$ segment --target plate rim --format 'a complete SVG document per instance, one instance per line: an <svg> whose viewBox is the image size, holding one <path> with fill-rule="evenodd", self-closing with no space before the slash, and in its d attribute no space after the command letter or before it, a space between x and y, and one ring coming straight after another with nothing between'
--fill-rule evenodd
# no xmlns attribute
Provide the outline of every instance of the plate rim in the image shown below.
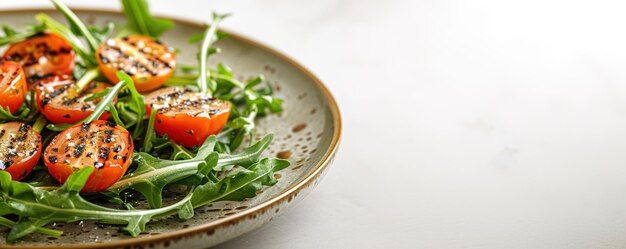
<svg viewBox="0 0 626 249"><path fill-rule="evenodd" d="M335 155L340 143L342 130L342 122L339 107L331 92L319 78L297 61L278 50L232 30L219 28L228 33L230 37L271 54L288 63L309 78L322 93L326 99L330 110L334 127L333 134L329 148L318 163L304 178L293 185L263 202L238 213L200 225L148 237L135 238L99 243L51 245L35 245L36 248L48 249L57 248L85 248L89 249L128 246L132 246L173 240L186 236L209 232L214 230L248 218L254 218L257 213L265 211L274 205L290 199L302 189L313 183L316 178L329 167ZM182 17L165 14L157 14L156 17L167 18L177 23L202 28L204 23ZM23 12L52 11L56 10L50 7L17 7L0 11L0 14L13 14ZM70 7L75 12L89 12L97 14L123 14L120 9L99 9L87 7ZM4 244L1 248L32 248L34 245L12 245Z"/></svg>

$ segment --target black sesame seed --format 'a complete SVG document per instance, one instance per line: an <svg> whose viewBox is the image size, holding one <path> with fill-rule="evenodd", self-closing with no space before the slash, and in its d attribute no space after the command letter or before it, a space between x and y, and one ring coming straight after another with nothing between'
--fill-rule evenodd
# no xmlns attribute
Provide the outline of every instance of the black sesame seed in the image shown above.
<svg viewBox="0 0 626 249"><path fill-rule="evenodd" d="M20 132L24 132L28 131L29 127L28 125L24 124L22 124L19 129Z"/></svg>
<svg viewBox="0 0 626 249"><path fill-rule="evenodd" d="M109 148L101 147L99 150L99 157L103 159L108 159L109 154L110 152Z"/></svg>
<svg viewBox="0 0 626 249"><path fill-rule="evenodd" d="M43 108L45 105L46 105L51 101L50 98L46 97L45 96L42 100L41 104Z"/></svg>
<svg viewBox="0 0 626 249"><path fill-rule="evenodd" d="M83 132L87 132L88 131L91 124L91 122L87 123L83 123L81 127L81 131Z"/></svg>
<svg viewBox="0 0 626 249"><path fill-rule="evenodd" d="M2 163L4 167L3 169L5 169L9 167L13 164L14 161L12 160L6 160Z"/></svg>
<svg viewBox="0 0 626 249"><path fill-rule="evenodd" d="M83 142L81 143L75 147L74 152L74 157L78 158L79 157L81 156L84 151L85 145L86 145L85 142Z"/></svg>

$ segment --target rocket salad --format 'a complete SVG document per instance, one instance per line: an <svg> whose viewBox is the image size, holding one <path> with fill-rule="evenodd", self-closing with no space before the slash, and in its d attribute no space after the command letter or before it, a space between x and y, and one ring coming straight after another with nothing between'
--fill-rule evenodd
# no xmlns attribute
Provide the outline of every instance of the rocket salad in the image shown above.
<svg viewBox="0 0 626 249"><path fill-rule="evenodd" d="M262 153L271 143L273 135L269 133L256 142L253 137L256 118L282 111L282 101L274 97L271 85L260 75L243 82L234 78L232 70L224 63L212 68L207 64L208 56L220 52L214 43L228 35L218 29L218 24L227 16L215 14L203 33L190 37L189 42L198 45L198 65L182 65L176 61L176 51L159 37L174 26L171 20L152 17L146 0L121 0L128 23L121 25L112 23L99 27L85 24L66 6L58 0L50 0L65 17L70 25L65 25L43 13L35 15L36 23L19 29L2 25L0 45L5 48L0 63L0 225L10 228L6 240L11 243L33 232L59 237L63 232L44 227L52 222L73 222L90 219L103 224L118 225L131 236L138 236L152 220L174 215L183 220L192 218L196 208L218 201L239 201L255 196L259 189L277 183L273 173L290 166L287 160L263 157ZM184 189L185 195L172 204L163 206L163 191L173 186ZM132 205L138 201L145 201L150 208L138 209ZM140 192L139 198L127 198L129 192Z"/></svg>

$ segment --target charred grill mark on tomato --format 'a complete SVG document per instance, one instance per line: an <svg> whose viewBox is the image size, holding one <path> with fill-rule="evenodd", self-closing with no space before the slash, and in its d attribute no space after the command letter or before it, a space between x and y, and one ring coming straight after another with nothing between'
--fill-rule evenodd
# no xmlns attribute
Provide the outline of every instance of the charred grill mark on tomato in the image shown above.
<svg viewBox="0 0 626 249"><path fill-rule="evenodd" d="M132 156L133 148L132 139L129 132L122 127L110 122L100 120L89 123L81 124L68 128L57 135L51 142L45 152L44 161L52 176L60 182L64 182L74 169L89 166L93 166L100 170L104 170L103 173L93 172L98 176L93 178L106 178L106 184L98 183L90 183L90 181L101 181L104 179L99 179L89 180L83 191L90 192L101 191L115 182L123 175L130 164L129 156ZM56 147L67 148L70 154L56 152L51 149Z"/></svg>
<svg viewBox="0 0 626 249"><path fill-rule="evenodd" d="M228 119L230 112L231 106L230 102L212 98L209 94L192 92L184 88L175 87L156 90L145 97L149 116L153 108L156 109L156 117L155 129L159 135L167 134L171 140L187 147L200 146L208 136L216 134L223 128Z"/></svg>
<svg viewBox="0 0 626 249"><path fill-rule="evenodd" d="M50 73L48 74L43 75L39 74L35 74L28 76L27 81L30 82L34 82L43 80L56 76L55 74Z"/></svg>
<svg viewBox="0 0 626 249"><path fill-rule="evenodd" d="M25 124L14 122L8 122L10 123L0 124L0 170L7 170L12 176L14 180L19 180L28 174L32 169L38 160L41 149L41 138L38 132L31 129L31 127Z"/></svg>
<svg viewBox="0 0 626 249"><path fill-rule="evenodd" d="M103 64L109 64L114 68L118 70L123 71L131 76L138 75L140 76L145 75L157 76L162 72L167 72L171 71L175 64L171 55L162 53L170 51L167 47L153 41L151 45L149 41L143 39L133 42L128 42L128 37L125 39L110 39L106 42L106 46L98 54Z"/></svg>
<svg viewBox="0 0 626 249"><path fill-rule="evenodd" d="M107 159L109 157L110 149L106 147L102 147L100 148L99 149L99 155L98 157L102 159Z"/></svg>
<svg viewBox="0 0 626 249"><path fill-rule="evenodd" d="M116 72L120 71L124 72L132 77L136 86L139 91L146 91L155 89L162 85L172 74L176 65L176 56L172 49L166 45L160 42L156 42L153 38L140 35L132 35L123 38L109 39L99 47L96 56L98 60L100 68L104 75L112 82L117 82Z"/></svg>
<svg viewBox="0 0 626 249"><path fill-rule="evenodd" d="M81 130L82 132L86 132L88 131L91 124L91 122L87 123L83 123L81 126Z"/></svg>
<svg viewBox="0 0 626 249"><path fill-rule="evenodd" d="M83 89L78 89L76 83L68 77L56 77L45 81L40 82L36 88L37 98L41 112L45 115L47 119L54 123L74 123L84 119L92 112L101 98L89 101L86 100L94 94L105 90L108 84L102 83L92 82ZM107 112L100 118L105 119L109 116Z"/></svg>
<svg viewBox="0 0 626 249"><path fill-rule="evenodd" d="M207 94L193 92L185 88L174 87L157 90L146 97L146 103L149 103L150 108L155 108L161 114L171 115L180 114L184 114L195 117L208 117L230 110L230 102L216 99Z"/></svg>
<svg viewBox="0 0 626 249"><path fill-rule="evenodd" d="M3 57L6 60L17 62L23 67L28 81L32 82L44 79L56 75L70 74L74 68L75 60L75 55L69 43L59 36L49 33L40 33L23 41L12 44L6 51Z"/></svg>

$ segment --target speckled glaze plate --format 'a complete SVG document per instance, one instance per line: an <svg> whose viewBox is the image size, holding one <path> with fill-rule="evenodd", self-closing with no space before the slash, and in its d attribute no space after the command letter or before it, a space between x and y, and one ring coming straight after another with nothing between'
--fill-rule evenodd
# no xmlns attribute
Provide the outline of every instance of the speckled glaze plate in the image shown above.
<svg viewBox="0 0 626 249"><path fill-rule="evenodd" d="M260 227L285 211L307 195L319 182L328 170L338 146L341 132L341 121L337 104L327 89L313 74L291 59L275 50L229 31L230 37L218 43L223 52L211 58L211 63L224 62L233 68L239 78L245 79L261 72L274 84L277 96L285 100L285 111L279 115L267 117L258 121L257 136L271 132L275 134L275 140L265 154L288 158L292 162L292 166L277 173L276 177L281 179L277 185L263 189L257 197L241 202L219 202L197 209L194 218L185 222L172 218L155 221L148 224L147 232L135 238L118 231L118 227L85 222L66 224L51 224L57 229L64 231L64 235L59 238L50 238L37 234L31 235L14 244L8 244L3 240L8 229L0 229L0 248L29 248L33 247L52 248L205 248L228 240ZM178 55L178 60L187 63L193 63L197 48L185 42L188 37L201 31L202 24L171 18L176 21L176 27L161 38L171 45L182 50ZM58 20L64 20L56 10L21 10L1 11L0 23L18 27L34 22L33 16L40 12L46 12ZM109 21L124 22L124 18L120 13L98 10L74 10L87 23L102 24Z"/></svg>

